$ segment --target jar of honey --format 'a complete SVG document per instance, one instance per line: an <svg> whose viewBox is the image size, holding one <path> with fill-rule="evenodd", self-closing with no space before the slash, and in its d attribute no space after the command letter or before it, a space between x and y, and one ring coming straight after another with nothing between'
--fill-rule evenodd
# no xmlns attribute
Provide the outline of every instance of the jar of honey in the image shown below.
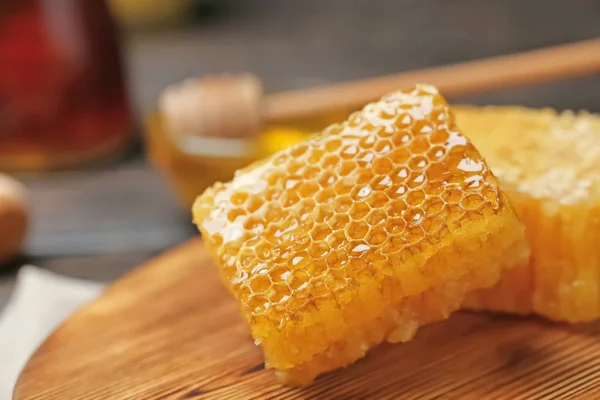
<svg viewBox="0 0 600 400"><path fill-rule="evenodd" d="M163 93L157 107L146 119L146 146L150 159L154 165L170 182L184 208L189 209L196 197L217 181L225 182L232 179L236 171L259 159L269 156L288 147L311 138L313 132L319 131L331 123L344 120L352 111L342 109L323 113L306 118L300 118L265 121L260 120L260 103L261 89L257 89L256 79L248 76L227 76L223 77L206 77L202 79L191 79L166 89Z"/></svg>
<svg viewBox="0 0 600 400"><path fill-rule="evenodd" d="M126 147L132 132L132 115L124 82L117 33L106 4L104 0L10 0L0 4L0 170L36 171L70 167L98 160L113 155Z"/></svg>

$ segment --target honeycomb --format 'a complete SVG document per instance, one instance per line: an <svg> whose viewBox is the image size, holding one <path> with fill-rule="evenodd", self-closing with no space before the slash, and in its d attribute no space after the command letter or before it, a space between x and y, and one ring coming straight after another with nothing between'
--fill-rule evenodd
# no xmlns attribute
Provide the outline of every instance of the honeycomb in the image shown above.
<svg viewBox="0 0 600 400"><path fill-rule="evenodd" d="M526 234L532 253L531 261L526 267L505 272L501 282L493 289L472 294L467 301L468 307L525 314L535 312L553 319L574 322L590 320L600 317L600 253L597 248L600 241L600 116L586 113L564 112L560 114L552 110L536 110L517 107L456 107L454 111L459 125L485 157L526 227Z"/></svg>
<svg viewBox="0 0 600 400"><path fill-rule="evenodd" d="M364 356L367 350L383 341L400 342L411 340L420 325L444 319L460 306L466 292L496 284L502 268L525 264L529 258L522 225L480 154L458 130L446 102L433 86L421 85L409 91L396 92L350 116L345 123L332 125L306 142L295 145L237 172L231 183L217 183L198 197L193 208L194 218L219 266L222 279L241 305L256 344L262 346L267 366L273 367L282 383L306 386L320 373L343 367Z"/></svg>

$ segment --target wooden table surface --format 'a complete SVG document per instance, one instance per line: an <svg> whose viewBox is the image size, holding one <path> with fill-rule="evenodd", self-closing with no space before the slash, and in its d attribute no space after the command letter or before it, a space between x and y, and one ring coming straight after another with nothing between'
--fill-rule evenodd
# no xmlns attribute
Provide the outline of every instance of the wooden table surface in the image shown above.
<svg viewBox="0 0 600 400"><path fill-rule="evenodd" d="M228 0L224 9L199 25L159 32L130 34L126 38L126 53L134 102L140 116L151 107L162 88L187 76L226 71L252 71L262 76L268 90L284 90L355 78L372 76L502 54L586 39L600 37L600 2L593 0L511 0L500 2L468 0L447 1L343 0ZM179 208L167 184L145 163L141 150L136 150L125 160L94 169L23 178L33 193L34 225L25 257L0 274L0 309L4 306L14 285L15 273L20 265L31 263L66 275L109 282L156 254L194 235L187 213ZM531 88L512 89L452 100L456 102L480 104L522 104L530 106L600 110L600 77L595 76Z"/></svg>

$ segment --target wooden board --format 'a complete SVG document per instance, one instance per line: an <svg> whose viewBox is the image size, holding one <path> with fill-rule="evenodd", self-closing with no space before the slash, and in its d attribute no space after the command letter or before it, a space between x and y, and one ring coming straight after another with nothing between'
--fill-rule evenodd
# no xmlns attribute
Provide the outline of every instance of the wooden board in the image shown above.
<svg viewBox="0 0 600 400"><path fill-rule="evenodd" d="M384 344L370 352L366 358L349 367L322 377L307 389L286 388L276 383L272 371L264 369L260 351L255 347L234 301L220 283L216 271L199 240L195 240L162 256L131 273L107 289L103 296L81 309L51 335L28 362L16 386L15 400L67 399L71 400L122 399L297 399L314 398L337 399L527 399L600 398L600 323L571 326L553 323L537 318L521 318L462 312L454 315L447 321L422 328L413 342L399 345Z"/></svg>

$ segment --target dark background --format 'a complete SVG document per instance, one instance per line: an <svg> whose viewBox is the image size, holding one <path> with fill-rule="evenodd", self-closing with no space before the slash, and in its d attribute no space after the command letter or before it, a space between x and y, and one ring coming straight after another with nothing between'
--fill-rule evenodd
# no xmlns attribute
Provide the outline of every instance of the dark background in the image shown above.
<svg viewBox="0 0 600 400"><path fill-rule="evenodd" d="M512 0L508 1L452 0L399 1L395 0L214 0L195 24L171 29L124 34L124 46L134 104L140 119L149 111L163 88L186 77L211 73L251 71L261 76L268 92L313 86L331 82L398 72L600 37L600 0ZM134 151L123 161L92 169L23 178L32 192L34 223L25 258L20 259L0 275L0 308L4 305L14 285L15 274L19 266L29 262L69 276L106 281L113 280L151 257L195 235L188 213L179 207L167 183L146 164L142 150ZM479 104L520 104L535 107L600 110L600 76L593 76L539 86L505 90L450 100L455 102Z"/></svg>

